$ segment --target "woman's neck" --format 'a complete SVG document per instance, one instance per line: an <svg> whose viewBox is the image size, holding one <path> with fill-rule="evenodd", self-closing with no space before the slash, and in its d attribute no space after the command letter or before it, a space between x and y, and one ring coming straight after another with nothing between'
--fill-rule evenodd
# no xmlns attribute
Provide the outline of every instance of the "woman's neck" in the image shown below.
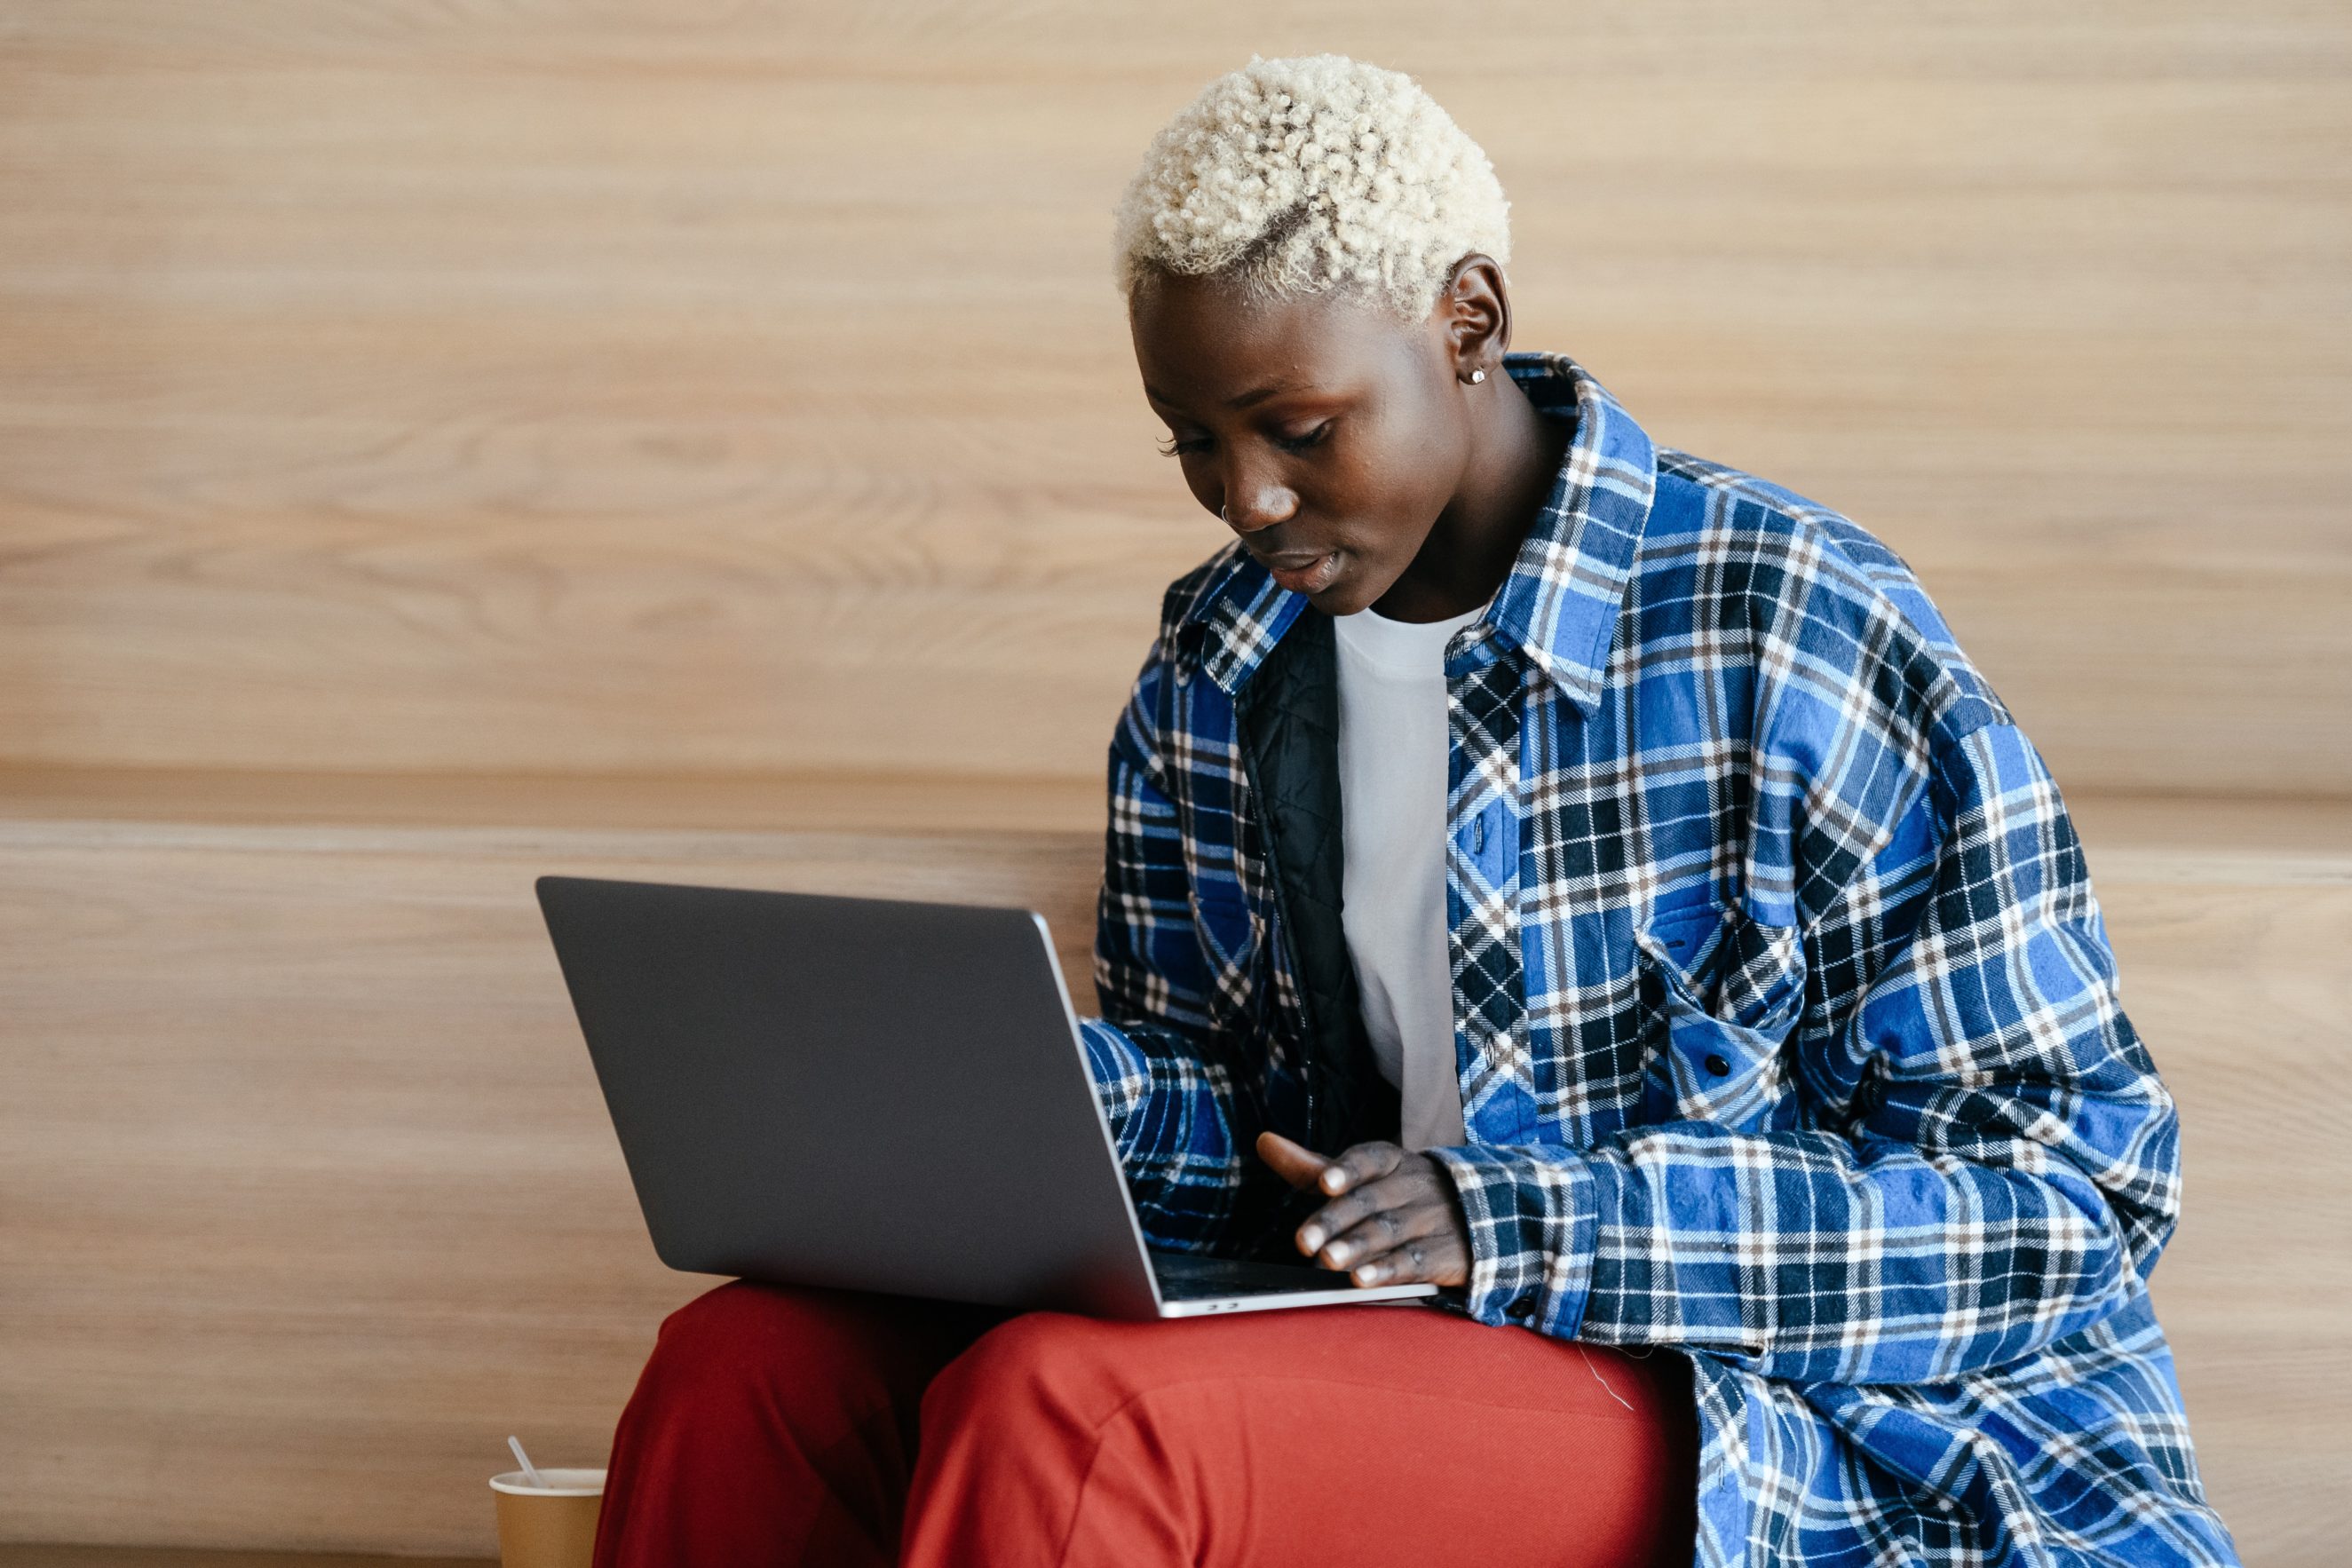
<svg viewBox="0 0 2352 1568"><path fill-rule="evenodd" d="M1463 614L1487 603L1508 575L1519 550L1551 490L1575 429L1569 420L1546 416L1535 407L1507 372L1492 387L1477 422L1462 486L1436 520L1412 563L1372 607L1387 618L1412 622L1436 621Z"/></svg>

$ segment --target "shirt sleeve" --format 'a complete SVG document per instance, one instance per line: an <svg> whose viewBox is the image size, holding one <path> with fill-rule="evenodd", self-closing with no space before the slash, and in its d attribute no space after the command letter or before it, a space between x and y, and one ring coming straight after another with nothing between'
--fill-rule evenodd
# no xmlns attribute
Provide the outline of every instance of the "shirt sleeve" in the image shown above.
<svg viewBox="0 0 2352 1568"><path fill-rule="evenodd" d="M1260 1165L1251 1149L1262 1118L1246 1086L1255 1081L1233 1060L1232 1045L1214 1026L1208 1004L1209 969L1193 922L1178 811L1158 784L1142 719L1156 675L1149 666L1110 751L1105 876L1098 900L1094 975L1102 1016L1080 1020L1088 1063L1145 1235L1155 1245L1186 1250L1213 1250L1228 1238L1244 1189Z"/></svg>
<svg viewBox="0 0 2352 1568"><path fill-rule="evenodd" d="M1923 1384L2013 1361L2112 1313L2139 1292L2179 1215L2178 1122L2172 1100L2119 1005L2113 960L2074 828L2042 759L2014 725L1995 721L1947 743L1908 812L1917 817L1841 892L1806 936L1809 963L1850 966L1858 978L1830 1016L1808 1016L1792 1047L1801 1095L1845 1079L1852 1094L1792 1131L1747 1132L1696 1120L1630 1130L1584 1148L1473 1148L1435 1151L1460 1192L1475 1255L1466 1303L1475 1317L1601 1342L1699 1348L1763 1374L1802 1383Z"/></svg>

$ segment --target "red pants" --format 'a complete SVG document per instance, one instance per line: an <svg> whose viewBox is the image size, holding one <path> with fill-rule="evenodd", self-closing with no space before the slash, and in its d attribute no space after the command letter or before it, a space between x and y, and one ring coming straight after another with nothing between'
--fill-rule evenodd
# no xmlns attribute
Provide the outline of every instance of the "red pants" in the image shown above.
<svg viewBox="0 0 2352 1568"><path fill-rule="evenodd" d="M1108 1322L1055 1312L1004 1313L918 1300L733 1281L668 1317L614 1439L596 1568L755 1568L759 1564L1074 1565L1551 1564L1616 1568L1692 1560L1696 1474L1687 1363L1666 1351L1640 1359L1412 1306L1301 1309L1165 1322Z"/></svg>

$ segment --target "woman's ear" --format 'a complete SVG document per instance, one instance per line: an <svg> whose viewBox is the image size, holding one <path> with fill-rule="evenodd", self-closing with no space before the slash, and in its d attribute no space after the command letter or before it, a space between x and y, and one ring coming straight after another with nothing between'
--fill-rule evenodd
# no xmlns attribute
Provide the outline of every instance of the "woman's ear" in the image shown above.
<svg viewBox="0 0 2352 1568"><path fill-rule="evenodd" d="M1456 263L1432 314L1457 381L1466 384L1492 379L1499 374L1510 337L1510 310L1507 289L1500 264L1483 253L1470 252Z"/></svg>

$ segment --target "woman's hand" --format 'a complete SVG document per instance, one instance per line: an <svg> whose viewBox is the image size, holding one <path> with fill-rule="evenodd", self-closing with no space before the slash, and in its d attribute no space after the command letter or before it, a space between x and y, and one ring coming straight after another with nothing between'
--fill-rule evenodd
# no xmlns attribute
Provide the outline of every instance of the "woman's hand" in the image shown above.
<svg viewBox="0 0 2352 1568"><path fill-rule="evenodd" d="M1386 1142L1360 1142L1331 1161L1270 1131L1256 1139L1258 1155L1294 1187L1314 1186L1333 1200L1313 1214L1296 1233L1299 1248L1328 1268L1346 1270L1359 1286L1423 1282L1450 1286L1466 1283L1470 1260L1467 1231L1451 1182L1430 1157Z"/></svg>

